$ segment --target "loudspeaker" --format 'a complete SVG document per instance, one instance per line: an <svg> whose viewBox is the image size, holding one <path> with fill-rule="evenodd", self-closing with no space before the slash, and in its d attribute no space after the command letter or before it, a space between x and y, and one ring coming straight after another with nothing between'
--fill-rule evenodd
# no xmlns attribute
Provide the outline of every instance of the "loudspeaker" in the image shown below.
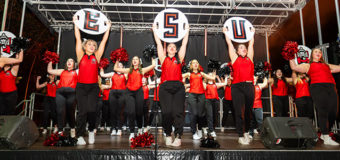
<svg viewBox="0 0 340 160"><path fill-rule="evenodd" d="M261 134L262 141L265 147L273 149L309 149L315 146L318 139L318 135L314 129L312 123L310 119L303 117L299 118L281 117L267 117L264 122Z"/></svg>
<svg viewBox="0 0 340 160"><path fill-rule="evenodd" d="M0 116L0 148L16 149L25 148L30 146L37 140L39 136L39 132L37 127L35 123L31 120L28 118L24 116Z"/></svg>

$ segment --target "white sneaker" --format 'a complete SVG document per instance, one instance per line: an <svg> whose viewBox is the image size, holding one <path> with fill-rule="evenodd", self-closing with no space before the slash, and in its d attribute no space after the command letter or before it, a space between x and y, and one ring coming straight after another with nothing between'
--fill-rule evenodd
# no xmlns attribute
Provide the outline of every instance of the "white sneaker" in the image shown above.
<svg viewBox="0 0 340 160"><path fill-rule="evenodd" d="M97 129L95 129L93 131L95 135L97 133Z"/></svg>
<svg viewBox="0 0 340 160"><path fill-rule="evenodd" d="M128 127L124 126L121 128L125 131L127 128Z"/></svg>
<svg viewBox="0 0 340 160"><path fill-rule="evenodd" d="M176 137L174 141L171 145L171 146L176 147L182 146L181 145L181 139L177 138Z"/></svg>
<svg viewBox="0 0 340 160"><path fill-rule="evenodd" d="M320 137L324 142L325 145L339 146L339 143L335 142L337 141L332 140L332 138L328 135L321 135Z"/></svg>
<svg viewBox="0 0 340 160"><path fill-rule="evenodd" d="M44 136L47 132L47 129L43 129L42 133Z"/></svg>
<svg viewBox="0 0 340 160"><path fill-rule="evenodd" d="M144 128L144 132L148 132L150 130L150 126L148 126Z"/></svg>
<svg viewBox="0 0 340 160"><path fill-rule="evenodd" d="M106 131L110 131L111 129L111 127L106 127Z"/></svg>
<svg viewBox="0 0 340 160"><path fill-rule="evenodd" d="M166 146L168 146L172 145L172 137L171 136L167 136L166 138L165 136L165 142Z"/></svg>
<svg viewBox="0 0 340 160"><path fill-rule="evenodd" d="M240 144L245 145L249 145L249 143L246 139L245 137L239 137L238 142Z"/></svg>
<svg viewBox="0 0 340 160"><path fill-rule="evenodd" d="M135 137L134 133L130 133L129 140L131 143L131 139Z"/></svg>
<svg viewBox="0 0 340 160"><path fill-rule="evenodd" d="M115 129L113 129L111 133L111 136L117 135L117 133Z"/></svg>
<svg viewBox="0 0 340 160"><path fill-rule="evenodd" d="M203 132L203 136L206 137L208 133L208 132L207 128L202 128Z"/></svg>
<svg viewBox="0 0 340 160"><path fill-rule="evenodd" d="M70 131L70 135L73 139L76 135L76 131L75 128L72 128Z"/></svg>
<svg viewBox="0 0 340 160"><path fill-rule="evenodd" d="M197 132L194 134L193 135L193 140L198 140L202 138L202 137L199 136Z"/></svg>
<svg viewBox="0 0 340 160"><path fill-rule="evenodd" d="M221 132L224 132L225 128L224 130L224 127L221 127Z"/></svg>
<svg viewBox="0 0 340 160"><path fill-rule="evenodd" d="M143 134L143 130L144 129L140 128L139 127L137 135L142 135Z"/></svg>
<svg viewBox="0 0 340 160"><path fill-rule="evenodd" d="M56 127L55 126L53 132L54 134L58 132L58 128Z"/></svg>
<svg viewBox="0 0 340 160"><path fill-rule="evenodd" d="M117 136L121 136L122 134L122 130L118 130L116 134Z"/></svg>
<svg viewBox="0 0 340 160"><path fill-rule="evenodd" d="M100 130L102 132L106 129L103 127L101 127Z"/></svg>
<svg viewBox="0 0 340 160"><path fill-rule="evenodd" d="M211 132L210 135L214 138L218 137L217 136L215 131Z"/></svg>
<svg viewBox="0 0 340 160"><path fill-rule="evenodd" d="M202 130L199 130L196 132L199 138L202 138Z"/></svg>
<svg viewBox="0 0 340 160"><path fill-rule="evenodd" d="M77 141L77 145L86 145L86 142L82 136L81 136L79 137L78 137Z"/></svg>
<svg viewBox="0 0 340 160"><path fill-rule="evenodd" d="M254 129L253 133L254 131L254 134L258 134L260 133L256 130L258 129Z"/></svg>
<svg viewBox="0 0 340 160"><path fill-rule="evenodd" d="M250 136L249 132L245 133L244 132L244 137L245 139L248 143L249 144L253 137L251 136Z"/></svg>
<svg viewBox="0 0 340 160"><path fill-rule="evenodd" d="M89 145L90 144L94 144L95 140L95 132L93 131L94 132L89 132L88 137L89 135L88 140Z"/></svg>

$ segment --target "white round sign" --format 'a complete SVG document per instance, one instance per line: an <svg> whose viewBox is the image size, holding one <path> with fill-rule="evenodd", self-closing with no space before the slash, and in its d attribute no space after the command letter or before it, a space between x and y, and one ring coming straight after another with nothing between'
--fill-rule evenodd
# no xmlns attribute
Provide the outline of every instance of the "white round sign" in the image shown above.
<svg viewBox="0 0 340 160"><path fill-rule="evenodd" d="M11 49L10 47L12 43L14 38L16 37L13 33L6 31L0 31L0 37L1 57L9 57L13 55L14 54L15 54Z"/></svg>
<svg viewBox="0 0 340 160"><path fill-rule="evenodd" d="M104 33L107 29L108 28L106 24L106 23L108 20L106 16L101 12L94 9L89 8L85 8L78 11L74 14L78 17L78 20L74 23L78 26L80 30L88 34L94 35L98 35Z"/></svg>
<svg viewBox="0 0 340 160"><path fill-rule="evenodd" d="M239 43L244 43L250 41L254 35L254 31L253 33L251 30L253 27L253 25L247 20L243 18L239 17L231 17L233 18L229 18L224 24L224 28L225 26L228 30L226 33L229 38L233 41Z"/></svg>
<svg viewBox="0 0 340 160"><path fill-rule="evenodd" d="M296 63L299 64L305 63L309 63L309 62L311 55L311 49L306 46L300 45L298 47L298 52L296 53L295 60Z"/></svg>
<svg viewBox="0 0 340 160"><path fill-rule="evenodd" d="M156 33L159 38L164 41L170 43L174 43L180 41L185 36L188 31L188 29L186 30L184 25L188 24L188 20L186 16L180 11L176 9L166 9L162 11L155 17L154 24L157 25Z"/></svg>

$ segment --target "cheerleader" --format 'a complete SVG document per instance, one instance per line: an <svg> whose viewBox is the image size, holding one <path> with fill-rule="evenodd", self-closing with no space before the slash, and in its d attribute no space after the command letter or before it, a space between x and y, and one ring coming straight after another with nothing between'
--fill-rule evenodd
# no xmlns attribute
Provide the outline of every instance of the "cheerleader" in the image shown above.
<svg viewBox="0 0 340 160"><path fill-rule="evenodd" d="M317 110L318 118L318 123L320 127L321 133L320 137L324 142L325 145L334 145L338 146L340 144L333 140L329 135L330 130L334 123L336 119L337 113L337 101L338 95L335 86L335 81L331 73L336 73L340 72L340 65L327 64L322 57L323 54L320 48L316 48L312 50L311 60L309 64L305 64L307 63L297 65L294 60L290 60L290 65L291 69L297 72L303 73L307 73L311 80L310 91L312 98Z"/></svg>
<svg viewBox="0 0 340 160"><path fill-rule="evenodd" d="M253 83L254 75L254 66L253 62L254 50L254 38L251 39L248 44L248 49L245 44L239 44L236 51L232 42L226 34L227 28L223 27L223 31L225 34L226 41L228 48L229 55L233 69L233 83L232 81L231 91L233 99L233 105L235 113L236 123L236 129L239 136L238 142L244 145L248 145L250 141L249 138L249 134L244 132L249 132L251 114L251 110L253 105L254 97L254 87ZM252 28L252 32L256 32L254 28ZM244 111L244 116L243 113L243 109Z"/></svg>
<svg viewBox="0 0 340 160"><path fill-rule="evenodd" d="M19 69L19 63L21 63L23 59L23 51L21 50L19 54L16 55L16 58L5 58L1 57L0 60L0 115L13 115L15 114L15 110L18 94L17 96L17 91L16 82L15 84L17 74Z"/></svg>
<svg viewBox="0 0 340 160"><path fill-rule="evenodd" d="M197 130L197 126L196 128L197 123L200 123L204 121L205 112L204 108L205 108L205 94L203 83L203 78L205 78L209 80L215 80L215 74L214 76L210 76L200 71L200 66L197 60L195 59L191 61L189 69L190 72L188 73L183 74L183 78L188 78L190 82L190 87L189 94L187 100L190 107L190 111L191 129L193 136L193 140L202 138L201 130Z"/></svg>
<svg viewBox="0 0 340 160"><path fill-rule="evenodd" d="M39 81L41 78L41 76L38 76L36 82L36 88L39 89L46 87L47 90L46 95L43 102L44 106L43 115L43 130L42 134L46 134L49 121L49 119L52 119L54 124L58 123L57 122L56 113L56 101L55 101L57 86L55 80L55 76L50 74L49 73L47 82L45 82L41 84L40 85Z"/></svg>
<svg viewBox="0 0 340 160"><path fill-rule="evenodd" d="M107 117L105 117L108 113L109 114L107 109L109 108L104 108L104 96L105 98L106 99L108 99L108 94L111 87L110 81L109 81L104 84L101 83L101 78L98 74L98 83L100 90L98 97L97 110L97 112L96 127L94 127L99 129L99 125L101 124L101 128L104 128L101 130L100 128L100 131L104 131L105 122L104 117L107 121ZM105 97L104 92L105 91L106 93L106 97ZM95 134L97 130L98 129L95 129ZM104 90L108 90L109 91L106 91Z"/></svg>
<svg viewBox="0 0 340 160"><path fill-rule="evenodd" d="M177 46L173 43L168 44L166 50L164 50L163 45L160 39L155 32L156 32L157 25L153 25L153 33L155 41L157 45L157 49L158 57L161 63L162 67L162 71L160 89L159 95L163 121L162 120L164 130L166 134L165 143L168 146L181 146L181 137L183 133L184 115L185 90L182 81L181 65L184 59L186 53L186 49L188 41L189 31L187 33L182 41L182 45L177 54ZM172 130L172 126L175 126L175 139L173 142L171 135ZM186 25L185 28L189 30L189 25Z"/></svg>
<svg viewBox="0 0 340 160"><path fill-rule="evenodd" d="M206 100L205 101L205 108L206 116L208 124L208 128L211 136L215 138L216 138L216 133L214 130L214 123L215 125L217 121L217 117L216 117L219 104L218 89L224 86L226 86L226 83L216 83L215 80L207 79L205 79L206 83L204 83L205 93ZM210 75L208 76L214 77L216 73L215 72L207 74Z"/></svg>
<svg viewBox="0 0 340 160"><path fill-rule="evenodd" d="M292 78L288 78L284 77L283 73L282 73L281 69L277 69L274 73L274 74L273 78L271 78L270 77L269 82L272 88L272 99L275 112L277 117L288 117L289 108L288 89L288 83L290 83L292 82Z"/></svg>
<svg viewBox="0 0 340 160"><path fill-rule="evenodd" d="M77 82L77 73L75 69L75 63L73 59L69 58L66 63L64 69L53 69L52 66L52 62L48 62L47 72L51 75L60 76L60 80L57 86L56 95L56 104L57 122L58 130L61 134L65 126L67 120L69 125L71 129L70 133L71 137L75 137L75 105L76 101L75 96L75 90Z"/></svg>
<svg viewBox="0 0 340 160"><path fill-rule="evenodd" d="M232 81L232 77L227 77L227 75L226 74L227 79L226 77L225 82L227 83L224 89L224 93L223 106L223 114L222 123L221 132L224 132L224 128L226 125L226 123L229 112L231 112L234 122L235 124L235 117L234 110L232 102L231 87Z"/></svg>
<svg viewBox="0 0 340 160"><path fill-rule="evenodd" d="M102 98L103 104L102 113L101 130L105 130L104 129L103 127L105 126L107 127L107 131L111 131L110 130L108 126L111 126L110 119L110 114L109 97L110 91L112 87L111 81L110 79L106 79L104 84L109 86L109 88L102 88L102 92L103 96Z"/></svg>
<svg viewBox="0 0 340 160"><path fill-rule="evenodd" d="M104 52L106 43L108 39L110 31L111 25L111 21L106 22L107 27L107 31L105 32L98 48L96 41L88 39L83 42L82 41L79 28L75 24L74 27L76 42L76 51L77 61L79 64L79 68L78 81L76 89L76 96L78 104L77 125L77 135L78 139L77 144L80 145L86 145L86 142L83 137L86 131L86 121L88 120L89 125L88 128L89 132L88 137L88 144L94 144L95 140L95 136L94 132L96 121L96 106L98 98L99 91L98 80L98 68L99 62ZM74 23L79 20L77 20L77 16L73 16L73 21Z"/></svg>
<svg viewBox="0 0 340 160"><path fill-rule="evenodd" d="M144 132L147 132L149 129L150 128L149 123L150 120L148 114L149 116L149 107L150 103L149 98L149 91L150 89L148 85L148 81L147 78L143 77L142 82L143 86L142 87L144 96L143 107L143 122Z"/></svg>
<svg viewBox="0 0 340 160"><path fill-rule="evenodd" d="M152 60L152 64L147 67L143 68L142 69L140 60L138 56L133 56L130 68L120 68L118 67L118 63L116 63L114 67L114 71L126 74L128 74L128 79L126 87L127 87L126 100L126 111L128 115L129 127L130 133L129 140L131 140L135 135L135 123L137 123L138 129L138 133L142 133L143 115L143 102L144 98L142 86L142 80L144 73L148 72L154 68L156 64L155 60Z"/></svg>
<svg viewBox="0 0 340 160"><path fill-rule="evenodd" d="M297 108L298 116L299 117L307 117L311 119L313 119L313 114L314 116L313 109L313 105L312 98L310 94L309 87L309 79L306 75L305 73L300 73L296 74L294 71L292 76L293 80L293 83L296 89L295 103Z"/></svg>

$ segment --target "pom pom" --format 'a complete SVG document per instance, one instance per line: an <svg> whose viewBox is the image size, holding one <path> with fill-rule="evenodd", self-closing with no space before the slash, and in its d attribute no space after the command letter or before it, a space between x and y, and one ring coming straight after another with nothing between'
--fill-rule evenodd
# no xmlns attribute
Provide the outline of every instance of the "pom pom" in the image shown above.
<svg viewBox="0 0 340 160"><path fill-rule="evenodd" d="M155 74L154 70L152 70L144 74L145 79L146 78L154 76Z"/></svg>
<svg viewBox="0 0 340 160"><path fill-rule="evenodd" d="M21 50L25 50L29 47L30 43L30 39L29 39L22 37L16 37L18 38L14 38L12 43L10 47L12 52L17 53L21 51Z"/></svg>
<svg viewBox="0 0 340 160"><path fill-rule="evenodd" d="M297 42L291 41L287 41L284 46L281 53L282 55L285 60L291 60L295 58L295 55L298 51L298 46Z"/></svg>
<svg viewBox="0 0 340 160"><path fill-rule="evenodd" d="M156 58L157 56L157 50L155 46L153 45L147 45L144 50L143 53L143 57L147 62L151 62L152 57L153 58Z"/></svg>
<svg viewBox="0 0 340 160"><path fill-rule="evenodd" d="M77 139L75 138L73 138L69 135L67 136L62 133L61 134L55 133L56 134L51 134L50 137L49 137L44 141L43 145L46 146L56 146L60 147L65 146L76 146L77 144Z"/></svg>
<svg viewBox="0 0 340 160"><path fill-rule="evenodd" d="M125 48L119 48L111 52L110 57L111 60L114 64L118 59L121 62L128 62L129 59L128 54Z"/></svg>
<svg viewBox="0 0 340 160"><path fill-rule="evenodd" d="M203 72L204 70L202 66L200 65L199 64L200 72Z"/></svg>
<svg viewBox="0 0 340 160"><path fill-rule="evenodd" d="M210 59L208 63L208 72L212 72L214 70L218 70L220 68L221 64L221 62L214 60Z"/></svg>
<svg viewBox="0 0 340 160"><path fill-rule="evenodd" d="M211 148L220 148L220 145L213 137L209 136L201 140L201 144L200 147Z"/></svg>
<svg viewBox="0 0 340 160"><path fill-rule="evenodd" d="M100 60L99 67L100 68L107 68L108 67L110 63L108 59L107 58L103 58Z"/></svg>
<svg viewBox="0 0 340 160"><path fill-rule="evenodd" d="M154 136L153 135L148 133L149 132L144 132L146 133L140 134L136 137L131 139L131 141L130 148L143 147L149 147L153 144L155 143L154 138Z"/></svg>
<svg viewBox="0 0 340 160"><path fill-rule="evenodd" d="M228 75L232 73L232 66L230 62L229 63L225 63L221 65L217 72L217 73L219 76L220 77L225 77L223 76Z"/></svg>
<svg viewBox="0 0 340 160"><path fill-rule="evenodd" d="M44 56L43 54L44 58L42 60L46 63L52 62L54 64L59 63L59 55L57 53L53 52L47 50L46 52L45 50Z"/></svg>
<svg viewBox="0 0 340 160"><path fill-rule="evenodd" d="M272 69L271 70L271 65L267 62L257 62L254 67L254 75L258 77L259 80L261 80L268 76Z"/></svg>
<svg viewBox="0 0 340 160"><path fill-rule="evenodd" d="M264 62L264 70L270 72L272 71L272 68L270 63L266 62Z"/></svg>

